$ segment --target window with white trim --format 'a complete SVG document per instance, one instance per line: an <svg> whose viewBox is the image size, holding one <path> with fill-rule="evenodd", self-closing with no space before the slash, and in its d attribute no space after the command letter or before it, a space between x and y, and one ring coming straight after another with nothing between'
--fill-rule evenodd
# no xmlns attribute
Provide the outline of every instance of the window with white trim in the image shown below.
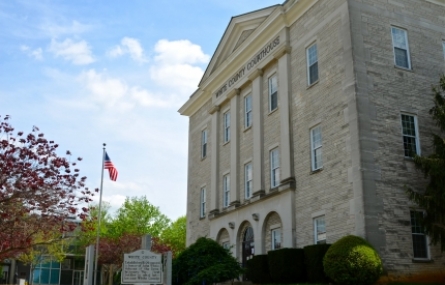
<svg viewBox="0 0 445 285"><path fill-rule="evenodd" d="M325 244L326 242L326 231L325 220L325 216L319 216L321 217L314 218L314 243L317 244Z"/></svg>
<svg viewBox="0 0 445 285"><path fill-rule="evenodd" d="M251 127L252 125L252 95L250 94L244 97L244 103L245 109L244 107L245 112L244 121L244 127L247 128Z"/></svg>
<svg viewBox="0 0 445 285"><path fill-rule="evenodd" d="M415 154L420 154L420 152L417 122L417 117L413 115L405 114L401 114L402 130L404 150L405 157L414 157Z"/></svg>
<svg viewBox="0 0 445 285"><path fill-rule="evenodd" d="M306 51L307 59L307 71L308 85L311 85L317 81L318 81L319 77L318 68L318 53L317 44L314 44L309 47L308 47Z"/></svg>
<svg viewBox="0 0 445 285"><path fill-rule="evenodd" d="M279 152L279 148L275 148L270 151L270 177L271 183L270 181L271 186L269 187L273 188L278 187L280 182L280 171Z"/></svg>
<svg viewBox="0 0 445 285"><path fill-rule="evenodd" d="M281 228L276 228L271 230L271 249L273 250L280 249L281 247Z"/></svg>
<svg viewBox="0 0 445 285"><path fill-rule="evenodd" d="M271 112L278 108L278 88L277 77L275 73L274 75L270 77L268 81L269 93L269 112Z"/></svg>
<svg viewBox="0 0 445 285"><path fill-rule="evenodd" d="M207 130L203 130L201 134L201 158L205 158L207 155L207 148L208 134Z"/></svg>
<svg viewBox="0 0 445 285"><path fill-rule="evenodd" d="M230 175L228 174L223 176L223 205L224 207L228 207L230 203Z"/></svg>
<svg viewBox="0 0 445 285"><path fill-rule="evenodd" d="M393 46L394 58L394 62L396 66L408 69L411 69L410 55L409 48L407 32L406 30L395 27L391 27L392 40Z"/></svg>
<svg viewBox="0 0 445 285"><path fill-rule="evenodd" d="M201 218L205 217L206 213L206 188L204 187L201 188L200 199L200 216Z"/></svg>
<svg viewBox="0 0 445 285"><path fill-rule="evenodd" d="M421 259L429 259L428 240L426 234L425 236L424 228L421 224L421 220L423 217L423 211L410 211L411 221L412 236L413 248L413 257Z"/></svg>
<svg viewBox="0 0 445 285"><path fill-rule="evenodd" d="M322 139L321 126L318 126L310 130L311 138L311 167L312 171L314 171L322 168L323 164L322 155Z"/></svg>
<svg viewBox="0 0 445 285"><path fill-rule="evenodd" d="M223 114L223 132L224 130L223 137L224 143L231 141L230 140L230 112L227 112Z"/></svg>
<svg viewBox="0 0 445 285"><path fill-rule="evenodd" d="M252 195L252 163L248 163L244 165L245 183L245 199L250 199Z"/></svg>

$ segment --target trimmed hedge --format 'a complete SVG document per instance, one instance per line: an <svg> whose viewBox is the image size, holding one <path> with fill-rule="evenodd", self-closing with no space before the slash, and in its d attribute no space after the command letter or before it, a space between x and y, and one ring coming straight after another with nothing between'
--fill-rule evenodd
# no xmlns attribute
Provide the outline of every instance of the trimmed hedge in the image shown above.
<svg viewBox="0 0 445 285"><path fill-rule="evenodd" d="M310 245L303 248L304 252L305 260L305 265L307 282L314 283L327 283L329 280L324 271L323 263L323 259L326 253L331 245L329 244L317 244L313 245Z"/></svg>
<svg viewBox="0 0 445 285"><path fill-rule="evenodd" d="M269 251L268 254L268 259L269 271L271 276L274 283L279 283L284 284L291 283L304 282L305 280L304 253L304 249L290 248L284 248L279 250Z"/></svg>
<svg viewBox="0 0 445 285"><path fill-rule="evenodd" d="M383 271L382 262L378 254L372 246L367 241L360 237L350 235L342 238L332 245L327 252L323 260L323 263L326 275L338 284L347 285L370 285L377 281Z"/></svg>
<svg viewBox="0 0 445 285"><path fill-rule="evenodd" d="M255 255L254 257L246 262L246 277L251 281L256 284L263 284L272 283L272 279L269 272L268 257L267 255Z"/></svg>

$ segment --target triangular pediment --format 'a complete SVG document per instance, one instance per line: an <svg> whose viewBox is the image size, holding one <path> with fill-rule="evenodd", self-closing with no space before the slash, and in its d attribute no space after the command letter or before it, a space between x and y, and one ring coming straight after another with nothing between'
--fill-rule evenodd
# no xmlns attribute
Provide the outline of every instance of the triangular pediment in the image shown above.
<svg viewBox="0 0 445 285"><path fill-rule="evenodd" d="M201 82L207 78L234 52L243 45L243 44L268 17L278 5L273 6L236 16L232 17L229 23L205 72Z"/></svg>

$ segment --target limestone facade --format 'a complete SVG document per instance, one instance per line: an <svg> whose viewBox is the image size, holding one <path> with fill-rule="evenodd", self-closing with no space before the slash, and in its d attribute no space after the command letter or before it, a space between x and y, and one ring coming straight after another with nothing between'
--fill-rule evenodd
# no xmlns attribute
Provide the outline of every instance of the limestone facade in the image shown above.
<svg viewBox="0 0 445 285"><path fill-rule="evenodd" d="M417 232L413 233L411 212L421 210L408 201L405 191L406 184L421 189L426 183L405 153L402 115L415 125L415 136L411 137L422 154L429 153L429 135L435 128L427 111L432 107L431 84L437 84L440 74L445 72L445 0L289 0L281 4L233 17L196 91L179 111L190 118L187 205L187 244L192 244L199 236L207 236L223 243L229 242L233 254L240 262L247 258L245 253L262 254L277 247L302 247L319 242L331 243L348 234L362 236L374 245L382 257L387 275L408 275L440 270L445 260L438 247L427 245L426 257L414 252L413 244L419 245ZM248 228L253 234L252 244L246 242ZM202 135L205 130L207 136L205 158ZM398 42L394 45L394 35L398 36Z"/></svg>

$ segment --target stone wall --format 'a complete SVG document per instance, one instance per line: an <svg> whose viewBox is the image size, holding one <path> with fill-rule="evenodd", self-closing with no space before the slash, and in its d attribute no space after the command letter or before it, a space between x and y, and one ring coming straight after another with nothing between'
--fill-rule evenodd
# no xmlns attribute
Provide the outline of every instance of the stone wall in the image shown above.
<svg viewBox="0 0 445 285"><path fill-rule="evenodd" d="M445 260L437 247L430 247L433 264L416 263L413 258L410 217L410 209L419 209L407 199L405 191L407 185L420 189L425 186L425 181L415 169L412 160L404 157L401 122L401 112L417 116L422 154L427 154L430 150L430 134L434 129L428 110L432 107L431 84L438 84L439 74L445 71L444 57L441 43L445 36L445 7L424 0L358 1L349 0L355 68L357 76L357 104L359 128L360 151L362 155L363 188L366 199L364 208L367 239L376 246L383 258L386 270L390 273L395 272L400 275L418 274L427 270L441 269ZM408 70L395 66L391 34L391 25L407 31L412 69Z"/></svg>

